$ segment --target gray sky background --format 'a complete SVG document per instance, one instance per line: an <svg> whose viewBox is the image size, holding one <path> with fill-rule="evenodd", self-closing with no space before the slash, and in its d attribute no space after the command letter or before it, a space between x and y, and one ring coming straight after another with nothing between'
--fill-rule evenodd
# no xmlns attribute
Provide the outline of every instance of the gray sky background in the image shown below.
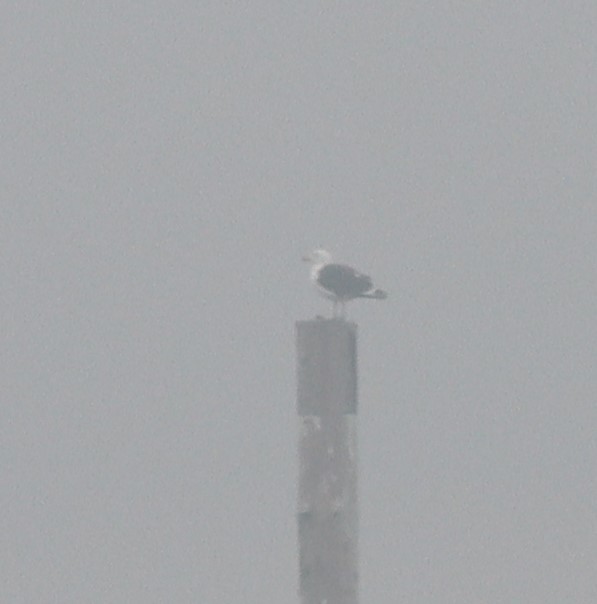
<svg viewBox="0 0 597 604"><path fill-rule="evenodd" d="M317 2L289 3L145 2L4 2L1 9L1 334L0 602L21 603L252 603L298 601L295 511L296 449L294 321L330 311L311 289L300 256L319 244L373 276L391 295L385 303L362 301L349 306L360 333L360 423L361 601L380 603L591 603L597 601L596 235L597 231L596 6L594 2Z"/></svg>

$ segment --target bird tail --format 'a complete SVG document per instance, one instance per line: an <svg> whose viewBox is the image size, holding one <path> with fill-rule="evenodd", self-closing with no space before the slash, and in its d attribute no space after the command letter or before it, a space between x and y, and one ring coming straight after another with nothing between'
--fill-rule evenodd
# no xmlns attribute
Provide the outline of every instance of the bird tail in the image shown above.
<svg viewBox="0 0 597 604"><path fill-rule="evenodd" d="M381 299L386 299L388 296L387 292L381 289L375 289L368 292L362 294L357 297L361 298L378 299L383 300Z"/></svg>

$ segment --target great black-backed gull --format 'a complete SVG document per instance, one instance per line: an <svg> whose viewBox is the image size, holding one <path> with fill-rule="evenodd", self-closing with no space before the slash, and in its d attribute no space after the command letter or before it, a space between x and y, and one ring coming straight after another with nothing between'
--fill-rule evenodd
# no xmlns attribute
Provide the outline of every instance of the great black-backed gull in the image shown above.
<svg viewBox="0 0 597 604"><path fill-rule="evenodd" d="M383 299L387 298L387 293L380 289L374 288L371 278L346 265L333 263L330 253L323 249L316 249L308 255L303 257L303 261L311 263L310 278L320 294L333 301L333 316L338 318L338 306L340 310L339 316L345 317L345 302L357 298Z"/></svg>

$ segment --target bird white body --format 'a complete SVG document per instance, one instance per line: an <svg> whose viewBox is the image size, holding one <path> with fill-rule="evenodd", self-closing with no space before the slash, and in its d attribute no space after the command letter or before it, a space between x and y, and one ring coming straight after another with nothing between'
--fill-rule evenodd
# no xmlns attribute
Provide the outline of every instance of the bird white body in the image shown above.
<svg viewBox="0 0 597 604"><path fill-rule="evenodd" d="M330 300L337 301L338 298L336 294L322 286L318 281L319 275L322 268L333 261L330 253L325 250L319 249L312 252L310 255L303 258L304 261L311 262L310 275L310 279L317 292L322 296Z"/></svg>

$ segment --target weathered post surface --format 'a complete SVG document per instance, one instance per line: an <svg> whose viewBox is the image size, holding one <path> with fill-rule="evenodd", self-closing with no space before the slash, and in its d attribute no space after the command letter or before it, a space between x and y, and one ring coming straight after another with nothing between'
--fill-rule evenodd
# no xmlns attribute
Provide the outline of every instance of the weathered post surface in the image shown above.
<svg viewBox="0 0 597 604"><path fill-rule="evenodd" d="M357 326L342 319L317 319L297 322L297 352L299 436L298 534L299 546L299 590L302 604L358 604L358 538L356 421L357 405Z"/></svg>

